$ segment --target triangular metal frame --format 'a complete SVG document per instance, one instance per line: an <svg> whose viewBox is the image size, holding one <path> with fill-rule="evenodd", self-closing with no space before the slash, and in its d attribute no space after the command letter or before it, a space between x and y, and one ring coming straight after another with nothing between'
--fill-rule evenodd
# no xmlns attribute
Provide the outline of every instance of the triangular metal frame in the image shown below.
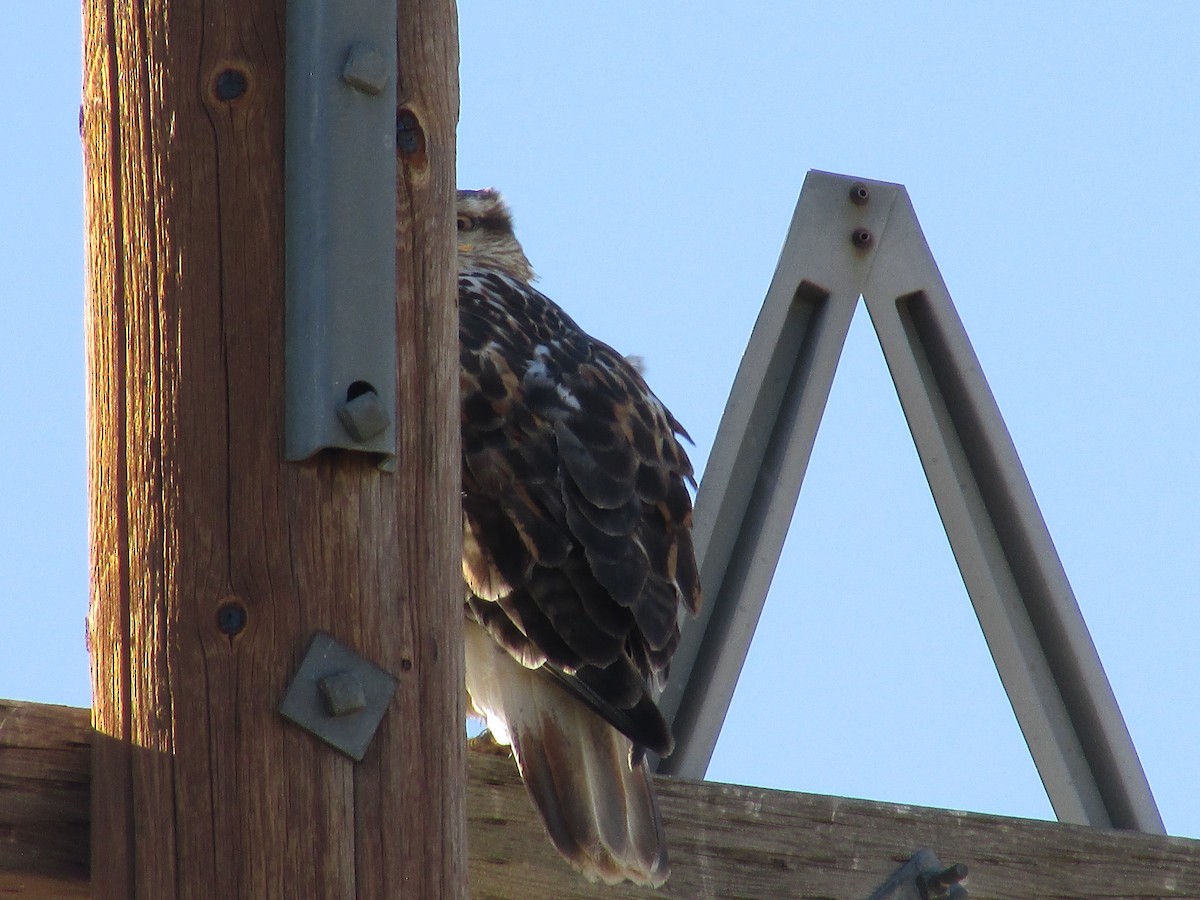
<svg viewBox="0 0 1200 900"><path fill-rule="evenodd" d="M713 752L783 546L857 300L863 297L880 342L947 536L1006 692L1059 821L1164 833L1162 821L1120 710L1001 415L902 185L809 171L776 270L730 394L696 501L694 535L706 597L702 614L687 623L660 703L676 732L677 750L657 766L664 773L702 779Z"/></svg>

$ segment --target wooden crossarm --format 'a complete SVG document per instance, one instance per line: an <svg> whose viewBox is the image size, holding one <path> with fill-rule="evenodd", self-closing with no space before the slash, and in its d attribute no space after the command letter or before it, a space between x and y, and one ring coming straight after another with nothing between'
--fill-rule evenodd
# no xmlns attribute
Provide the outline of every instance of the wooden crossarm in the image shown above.
<svg viewBox="0 0 1200 900"><path fill-rule="evenodd" d="M931 847L945 863L965 863L971 872L967 884L972 898L1092 898L1102 896L1200 897L1200 841L1180 838L680 779L657 778L671 847L674 874L663 891L615 889L587 884L563 863L546 839L510 760L470 753L468 797L471 897L483 898L553 897L559 900L626 897L865 898L919 847ZM0 895L27 898L88 898L87 875L88 782L91 739L88 710L0 700Z"/></svg>

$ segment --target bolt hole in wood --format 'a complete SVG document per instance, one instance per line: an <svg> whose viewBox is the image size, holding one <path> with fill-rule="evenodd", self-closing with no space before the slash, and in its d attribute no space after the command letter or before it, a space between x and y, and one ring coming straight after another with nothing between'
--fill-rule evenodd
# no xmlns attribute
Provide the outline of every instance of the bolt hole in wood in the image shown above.
<svg viewBox="0 0 1200 900"><path fill-rule="evenodd" d="M249 78L246 72L239 67L227 66L219 71L215 76L212 83L212 92L214 97L221 102L230 102L242 98L247 92L249 85Z"/></svg>
<svg viewBox="0 0 1200 900"><path fill-rule="evenodd" d="M426 141L424 131L416 114L408 108L402 108L397 111L397 123L396 127L397 149L406 166L417 169L424 168L426 161Z"/></svg>
<svg viewBox="0 0 1200 900"><path fill-rule="evenodd" d="M247 613L245 607L237 601L226 601L219 606L216 615L218 629L225 635L232 637L240 633L245 627L247 620Z"/></svg>

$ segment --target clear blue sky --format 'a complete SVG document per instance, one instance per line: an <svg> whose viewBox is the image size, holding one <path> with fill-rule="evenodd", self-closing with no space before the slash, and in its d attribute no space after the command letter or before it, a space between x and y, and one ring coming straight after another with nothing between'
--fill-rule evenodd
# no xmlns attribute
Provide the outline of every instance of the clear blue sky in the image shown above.
<svg viewBox="0 0 1200 900"><path fill-rule="evenodd" d="M918 4L686 3L584 5L464 1L459 9L463 56L459 183L504 189L543 288L600 338L647 359L649 381L696 438L695 461L702 467L807 169L816 168L905 183L1007 421L1123 710L1170 832L1200 838L1200 511L1196 442L1200 417L1200 132L1200 6L1188 3ZM719 780L1034 817L1052 815L963 590L869 322L860 314L851 331L778 576L709 774ZM82 322L82 181L77 130L80 74L79 14L73 4L0 5L0 296L0 404L7 425L0 446L0 696L87 705L90 693L83 633L87 588ZM919 720L954 707L962 716L954 730L933 734Z"/></svg>

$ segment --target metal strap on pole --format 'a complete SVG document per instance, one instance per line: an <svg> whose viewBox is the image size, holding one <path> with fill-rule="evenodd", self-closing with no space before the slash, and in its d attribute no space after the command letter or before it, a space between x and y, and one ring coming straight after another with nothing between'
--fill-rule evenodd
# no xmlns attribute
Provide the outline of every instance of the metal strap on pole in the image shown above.
<svg viewBox="0 0 1200 900"><path fill-rule="evenodd" d="M707 606L704 616L687 624L662 703L676 730L678 749L658 770L702 778L712 753L777 563L852 314L861 293L871 316L952 549L993 658L1055 812L1060 821L1164 833L1162 821L1123 718L1014 446L902 186L809 172L779 264L731 394L696 503L696 536Z"/></svg>

